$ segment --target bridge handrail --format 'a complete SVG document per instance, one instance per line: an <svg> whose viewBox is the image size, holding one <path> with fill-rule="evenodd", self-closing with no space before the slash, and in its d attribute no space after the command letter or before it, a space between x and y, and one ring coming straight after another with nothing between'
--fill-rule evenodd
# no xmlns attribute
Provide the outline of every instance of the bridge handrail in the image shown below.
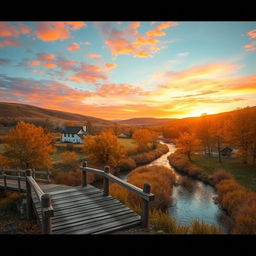
<svg viewBox="0 0 256 256"><path fill-rule="evenodd" d="M149 206L149 202L154 200L155 197L154 194L150 193L150 184L145 183L142 189L132 184L122 180L119 178L109 173L111 167L107 166L104 167L104 171L93 168L87 167L87 161L83 161L81 166L80 169L82 172L82 186L87 186L87 172L93 173L98 175L103 176L103 195L108 197L109 193L109 180L120 185L125 188L139 195L142 199L142 212L141 217L143 226L146 227L148 226Z"/></svg>
<svg viewBox="0 0 256 256"><path fill-rule="evenodd" d="M40 187L32 176L32 171L33 170L30 169L26 170L26 182L27 202L27 215L28 219L32 218L33 205L32 196L32 189L33 189L39 201L41 206L42 220L42 233L47 234L51 234L52 232L51 223L51 219L54 215L54 210L52 206L51 197L51 195L49 194L44 193L44 192Z"/></svg>

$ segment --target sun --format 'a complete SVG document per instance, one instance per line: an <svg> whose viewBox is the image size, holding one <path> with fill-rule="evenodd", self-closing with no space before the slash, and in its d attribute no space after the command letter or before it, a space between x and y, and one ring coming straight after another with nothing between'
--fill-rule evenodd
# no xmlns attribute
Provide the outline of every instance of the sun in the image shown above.
<svg viewBox="0 0 256 256"><path fill-rule="evenodd" d="M215 112L209 109L205 109L201 108L203 109L199 109L190 113L190 116L194 117L198 117L203 115L205 114L210 115L215 113Z"/></svg>

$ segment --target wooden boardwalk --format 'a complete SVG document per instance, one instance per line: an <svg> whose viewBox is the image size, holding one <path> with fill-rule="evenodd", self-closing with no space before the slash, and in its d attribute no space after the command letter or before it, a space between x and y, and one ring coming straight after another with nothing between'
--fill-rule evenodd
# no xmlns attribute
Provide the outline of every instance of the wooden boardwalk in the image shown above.
<svg viewBox="0 0 256 256"><path fill-rule="evenodd" d="M18 191L29 194L27 192L27 188L30 190L32 206L37 217L43 227L48 225L51 234L103 234L136 226L143 224L142 217L129 208L124 205L119 201L108 195L104 189L99 189L91 185L72 187L64 185L37 183L30 176L26 185L26 180L25 176L20 182L19 188L18 185L17 180L11 179L12 180L5 179L5 183L0 177L0 189L6 189L13 191ZM50 205L46 207L52 213L47 215L47 221L45 222L46 217L42 203L42 194L50 196ZM142 190L132 185L132 189L138 190L137 193L144 193L143 196L146 197L146 195ZM28 188L29 181L34 189ZM97 169L91 169L94 173ZM44 218L42 218L42 213L44 214ZM125 182L124 185L130 184ZM87 172L90 168L86 168ZM119 179L112 175L115 179ZM28 200L26 204L30 204Z"/></svg>

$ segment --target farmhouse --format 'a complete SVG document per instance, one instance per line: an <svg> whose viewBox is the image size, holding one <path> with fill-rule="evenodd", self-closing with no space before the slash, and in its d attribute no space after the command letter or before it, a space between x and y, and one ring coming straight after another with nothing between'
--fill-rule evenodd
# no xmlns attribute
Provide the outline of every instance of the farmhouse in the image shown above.
<svg viewBox="0 0 256 256"><path fill-rule="evenodd" d="M86 128L86 126L67 126L62 133L61 140L63 142L79 143L83 143L83 136L87 135Z"/></svg>
<svg viewBox="0 0 256 256"><path fill-rule="evenodd" d="M230 157L233 150L233 149L229 147L227 147L223 148L220 152L221 152L221 156L226 157Z"/></svg>

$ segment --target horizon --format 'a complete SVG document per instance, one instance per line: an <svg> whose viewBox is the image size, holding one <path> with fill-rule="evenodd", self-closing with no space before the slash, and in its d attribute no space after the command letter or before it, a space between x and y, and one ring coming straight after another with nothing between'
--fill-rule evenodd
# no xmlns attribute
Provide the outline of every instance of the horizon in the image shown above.
<svg viewBox="0 0 256 256"><path fill-rule="evenodd" d="M80 114L110 120L124 120L134 118L161 118L159 119L197 117L205 113L209 115L232 111L243 107L256 105L256 22L182 22L178 21L150 22L28 22L8 22L0 21L0 101L4 102L26 104L38 107Z"/></svg>

